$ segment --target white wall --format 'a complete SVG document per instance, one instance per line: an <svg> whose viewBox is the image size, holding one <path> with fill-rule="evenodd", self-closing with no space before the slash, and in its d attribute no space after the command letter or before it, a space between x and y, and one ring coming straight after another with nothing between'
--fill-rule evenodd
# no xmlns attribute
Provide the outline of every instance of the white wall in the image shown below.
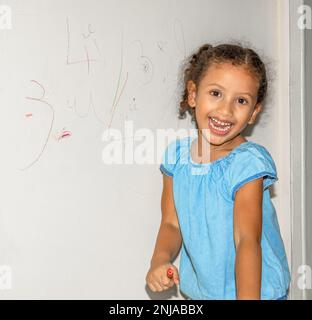
<svg viewBox="0 0 312 320"><path fill-rule="evenodd" d="M180 61L204 42L220 43L235 39L248 41L271 61L278 75L273 84L271 98L267 106L267 115L263 115L257 125L246 138L265 145L275 159L280 181L275 185L273 200L279 219L288 257L290 257L289 158L287 79L288 65L286 32L281 26L284 14L275 0L198 0L120 1L46 0L8 1L12 14L12 30L0 30L0 94L2 115L0 121L1 156L0 163L0 265L9 265L12 272L12 290L0 290L0 298L56 298L135 299L164 298L181 299L180 294L173 291L154 295L146 290L145 277L153 250L160 221L160 202L162 178L157 162L152 165L105 165L100 158L104 145L102 134L115 110L111 127L123 130L124 120L134 120L134 129L147 128L154 130L161 128L191 127L190 118L179 122L175 115L178 102L176 78ZM69 130L73 136L58 141L57 137L64 130ZM97 61L78 63L88 55ZM30 112L34 113L32 117L24 116ZM120 99L114 99L116 92Z"/></svg>

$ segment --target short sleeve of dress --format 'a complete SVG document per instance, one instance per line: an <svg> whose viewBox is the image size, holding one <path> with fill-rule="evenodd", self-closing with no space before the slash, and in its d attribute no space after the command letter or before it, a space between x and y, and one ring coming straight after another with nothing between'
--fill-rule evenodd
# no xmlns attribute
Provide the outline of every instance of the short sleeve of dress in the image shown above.
<svg viewBox="0 0 312 320"><path fill-rule="evenodd" d="M227 176L229 192L232 200L234 201L236 192L240 187L249 182L253 180L258 178L263 177L263 190L267 189L271 185L278 180L275 163L270 154L263 146L256 144L252 144L247 147L240 149L237 153L233 154L232 160L228 168Z"/></svg>
<svg viewBox="0 0 312 320"><path fill-rule="evenodd" d="M167 175L172 177L174 174L175 167L178 159L178 147L179 145L178 140L174 140L167 146L162 156L162 158L161 163L159 168L161 172Z"/></svg>

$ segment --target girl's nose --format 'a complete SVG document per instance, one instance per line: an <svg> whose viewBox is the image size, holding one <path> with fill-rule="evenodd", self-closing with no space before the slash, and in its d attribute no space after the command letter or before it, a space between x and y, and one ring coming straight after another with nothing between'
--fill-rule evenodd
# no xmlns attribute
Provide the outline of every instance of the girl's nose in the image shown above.
<svg viewBox="0 0 312 320"><path fill-rule="evenodd" d="M221 117L226 118L228 118L232 116L232 103L229 101L223 101L220 105L218 109L218 113L219 113Z"/></svg>

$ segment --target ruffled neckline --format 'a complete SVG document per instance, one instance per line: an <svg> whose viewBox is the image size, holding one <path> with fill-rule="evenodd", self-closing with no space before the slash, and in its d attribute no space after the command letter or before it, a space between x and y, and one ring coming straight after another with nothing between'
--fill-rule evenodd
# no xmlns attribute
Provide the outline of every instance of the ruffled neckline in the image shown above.
<svg viewBox="0 0 312 320"><path fill-rule="evenodd" d="M235 153L243 147L249 144L251 144L254 142L250 141L246 141L242 143L230 151L227 155L220 157L217 159L211 162L207 163L198 163L194 161L193 160L191 156L191 145L194 139L198 137L194 136L196 137L189 136L191 137L188 137L189 141L188 148L188 157L189 161L192 166L201 167L205 167L214 165L218 164L218 163L226 160Z"/></svg>

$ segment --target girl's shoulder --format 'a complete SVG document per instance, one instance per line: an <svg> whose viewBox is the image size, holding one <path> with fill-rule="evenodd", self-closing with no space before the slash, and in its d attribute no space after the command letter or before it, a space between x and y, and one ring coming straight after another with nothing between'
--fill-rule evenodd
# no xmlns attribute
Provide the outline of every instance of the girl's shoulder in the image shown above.
<svg viewBox="0 0 312 320"><path fill-rule="evenodd" d="M228 158L228 165L225 171L225 178L226 176L232 199L234 199L235 193L239 187L252 180L257 178L264 177L264 189L265 189L278 180L275 163L270 153L264 146L251 141L248 141L241 144L233 150Z"/></svg>
<svg viewBox="0 0 312 320"><path fill-rule="evenodd" d="M188 151L190 144L189 137L186 137L182 138L176 138L174 139L168 144L163 153L160 167L161 171L167 174L168 175L173 176L177 167L178 163L182 164L187 163L188 159Z"/></svg>
<svg viewBox="0 0 312 320"><path fill-rule="evenodd" d="M234 160L237 164L244 159L252 161L252 160L256 161L258 159L268 162L274 165L275 167L275 164L273 158L271 154L268 150L267 148L260 144L249 140L240 144L240 145L233 149L230 153L231 157L230 157L233 162Z"/></svg>
<svg viewBox="0 0 312 320"><path fill-rule="evenodd" d="M167 145L164 152L170 155L175 155L175 156L179 155L181 151L188 149L188 148L190 144L190 137L186 136L188 137L180 138L175 138L170 141Z"/></svg>

